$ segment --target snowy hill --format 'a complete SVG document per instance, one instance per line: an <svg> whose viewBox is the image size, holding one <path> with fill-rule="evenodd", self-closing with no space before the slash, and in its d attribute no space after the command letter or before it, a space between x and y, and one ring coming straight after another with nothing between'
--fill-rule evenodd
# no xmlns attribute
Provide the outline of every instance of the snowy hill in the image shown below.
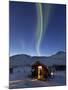
<svg viewBox="0 0 68 90"><path fill-rule="evenodd" d="M44 64L47 65L65 65L66 63L66 56L65 52L59 52L53 55L48 57L42 56L38 57L40 56L36 56L32 57L28 55L23 54L17 55L13 55L15 56L10 57L10 67L12 67L11 70L12 68L12 73L9 73L9 82L10 80L9 87L12 88L22 88L31 87L35 87L42 86L40 87L45 86L52 86L61 85L65 85L66 83L66 75L65 71L57 71L57 69L54 73L54 78L53 79L49 79L47 82L45 81L34 80L34 79L30 77L32 73L31 72L31 65L37 61L39 61Z"/></svg>
<svg viewBox="0 0 68 90"><path fill-rule="evenodd" d="M22 66L31 65L37 61L41 61L40 62L45 64L48 65L54 65L52 64L61 65L65 65L66 63L66 53L61 51L59 52L57 52L57 53L53 55L48 57L42 56L43 57L39 56L41 57L37 56L31 57L31 56L23 54L17 55L13 55L15 56L10 57L10 67L18 66Z"/></svg>

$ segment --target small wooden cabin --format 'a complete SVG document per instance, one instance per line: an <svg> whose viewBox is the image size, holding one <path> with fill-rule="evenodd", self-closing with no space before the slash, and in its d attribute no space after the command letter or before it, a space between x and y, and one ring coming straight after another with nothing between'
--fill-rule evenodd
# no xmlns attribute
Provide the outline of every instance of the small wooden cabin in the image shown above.
<svg viewBox="0 0 68 90"><path fill-rule="evenodd" d="M38 61L32 65L32 77L39 80L43 80L47 79L49 72L47 66L43 64Z"/></svg>

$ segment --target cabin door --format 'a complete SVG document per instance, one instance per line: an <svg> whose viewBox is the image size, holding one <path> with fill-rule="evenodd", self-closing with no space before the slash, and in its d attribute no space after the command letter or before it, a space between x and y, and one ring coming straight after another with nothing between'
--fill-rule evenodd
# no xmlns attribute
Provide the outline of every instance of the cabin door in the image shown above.
<svg viewBox="0 0 68 90"><path fill-rule="evenodd" d="M42 66L38 66L38 79L41 79L42 75Z"/></svg>

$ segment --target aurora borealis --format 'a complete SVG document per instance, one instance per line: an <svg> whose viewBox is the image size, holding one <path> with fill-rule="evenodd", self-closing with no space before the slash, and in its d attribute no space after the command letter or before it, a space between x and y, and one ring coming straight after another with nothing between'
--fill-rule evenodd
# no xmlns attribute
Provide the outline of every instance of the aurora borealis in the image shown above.
<svg viewBox="0 0 68 90"><path fill-rule="evenodd" d="M46 12L45 10L46 14L45 12L45 21L44 23L43 21L44 17L43 12L42 8L43 10L42 5L41 3L38 3L36 4L37 8L37 23L38 21L37 26L37 31L36 35L37 43L36 41L37 46L36 44L37 55L40 55L40 46L42 39L42 38L44 31L44 27L43 29L44 25L45 22L45 32L46 32L46 28L48 23L48 18L50 10L50 5L49 4L45 5Z"/></svg>
<svg viewBox="0 0 68 90"><path fill-rule="evenodd" d="M37 45L36 44L37 48L36 46L37 53L39 56L40 50L39 52L40 44L41 40L43 31L43 17L42 8L42 4L40 3L35 5L37 6L37 16L38 20L36 21L38 22L37 25L38 23L37 28L37 35L36 33L37 43L36 41Z"/></svg>
<svg viewBox="0 0 68 90"><path fill-rule="evenodd" d="M55 4L36 3L26 2L18 2L10 1L9 5L9 9L10 25L10 57L11 55L20 54L25 54L35 56L41 55L44 56L51 55L57 52L58 51L65 51L65 45L66 29L66 9L65 5Z"/></svg>

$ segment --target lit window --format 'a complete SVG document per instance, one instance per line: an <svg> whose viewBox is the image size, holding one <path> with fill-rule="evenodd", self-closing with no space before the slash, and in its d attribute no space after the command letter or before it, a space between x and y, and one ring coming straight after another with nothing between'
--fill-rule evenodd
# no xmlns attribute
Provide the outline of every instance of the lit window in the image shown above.
<svg viewBox="0 0 68 90"><path fill-rule="evenodd" d="M39 69L42 69L42 66L38 66Z"/></svg>

